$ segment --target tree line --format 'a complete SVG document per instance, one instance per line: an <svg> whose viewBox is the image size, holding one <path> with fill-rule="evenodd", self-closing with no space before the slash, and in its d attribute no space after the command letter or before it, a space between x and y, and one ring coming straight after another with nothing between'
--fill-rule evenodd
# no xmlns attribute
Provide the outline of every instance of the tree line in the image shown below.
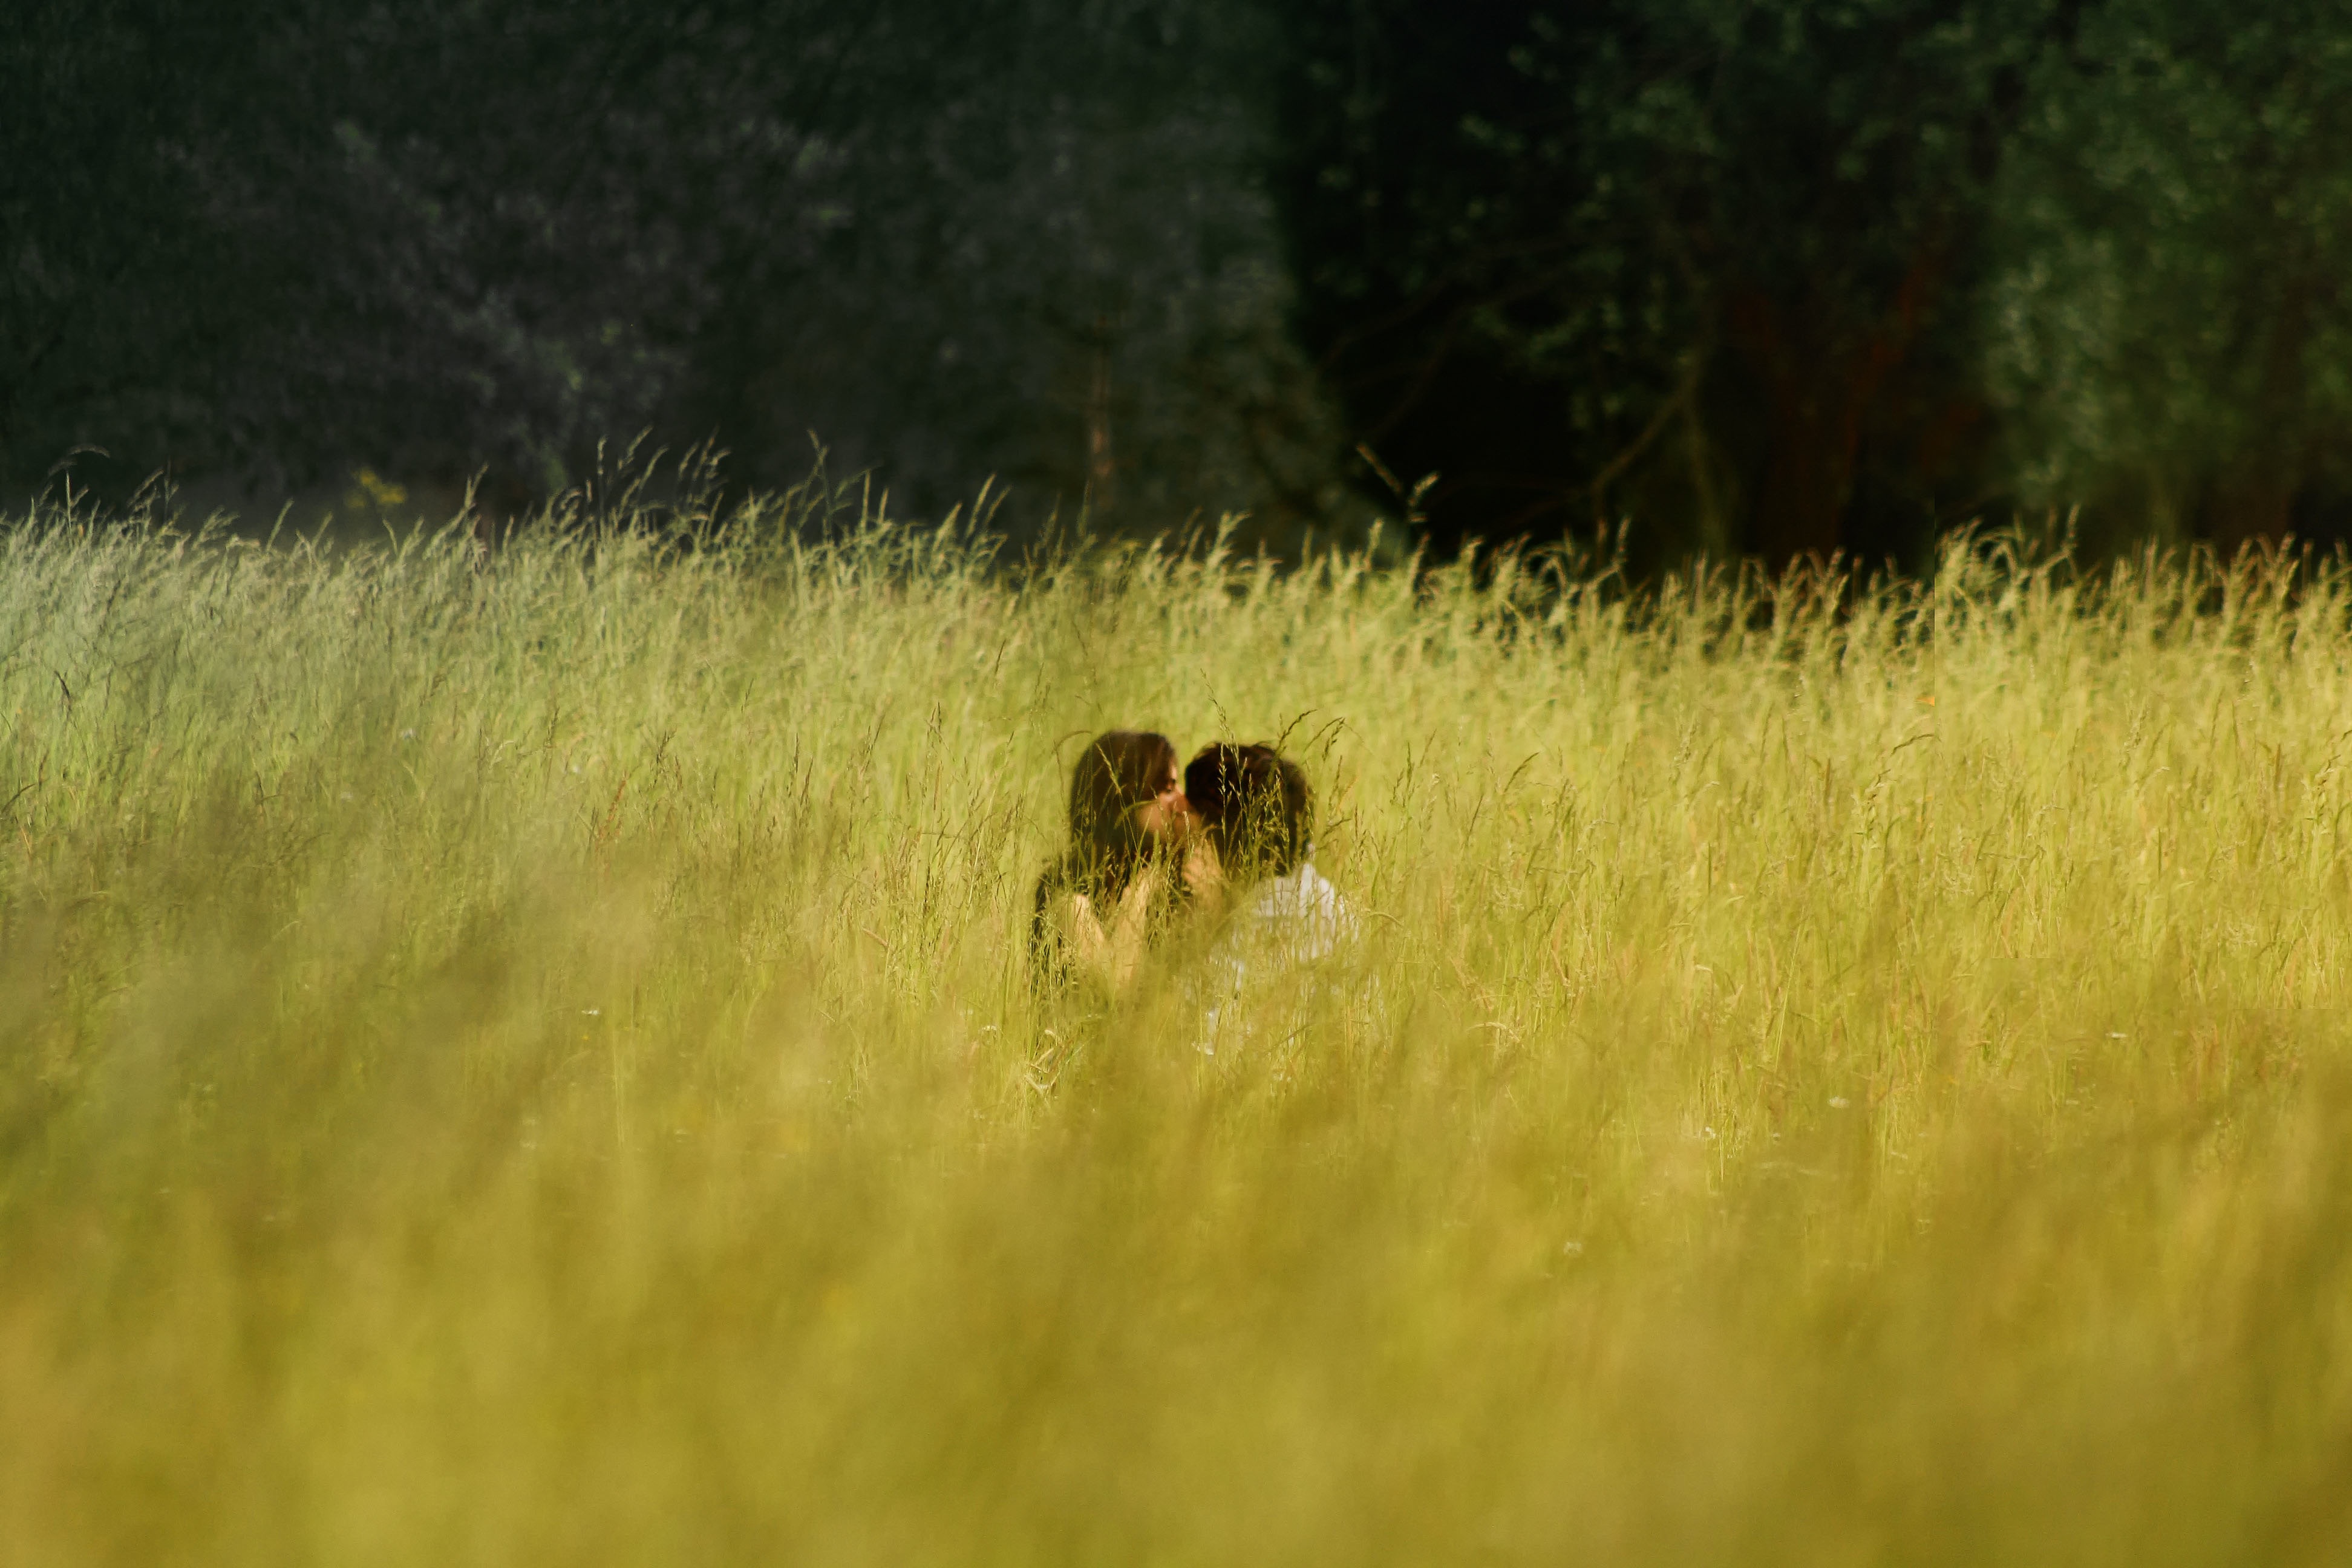
<svg viewBox="0 0 2352 1568"><path fill-rule="evenodd" d="M1917 566L1938 531L1977 517L2063 518L2094 544L2352 535L2352 324L2338 280L2352 252L2352 5L2335 0L261 0L226 11L175 0L26 0L0 58L0 477L20 496L65 474L119 491L153 472L233 474L261 494L349 469L482 480L489 499L517 509L580 478L602 439L716 440L738 485L790 483L823 442L835 472L869 470L908 512L938 512L993 478L1016 529L1055 514L1151 530L1233 508L1277 540L1402 512L1433 546L1617 526L1643 562L1841 550Z"/></svg>

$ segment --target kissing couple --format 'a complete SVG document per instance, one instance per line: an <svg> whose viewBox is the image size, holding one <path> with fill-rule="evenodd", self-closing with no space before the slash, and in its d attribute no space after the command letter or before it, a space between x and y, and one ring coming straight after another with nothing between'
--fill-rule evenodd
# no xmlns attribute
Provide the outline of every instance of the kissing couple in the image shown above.
<svg viewBox="0 0 2352 1568"><path fill-rule="evenodd" d="M1070 785L1067 848L1045 869L1036 885L1031 934L1033 966L1042 990L1086 986L1118 996L1135 985L1150 953L1190 932L1207 942L1223 979L1236 985L1250 954L1293 962L1323 959L1355 934L1355 921L1348 902L1313 867L1315 795L1303 770L1271 745L1217 742L1203 747L1179 773L1177 748L1164 734L1115 730L1095 738L1077 760Z"/></svg>

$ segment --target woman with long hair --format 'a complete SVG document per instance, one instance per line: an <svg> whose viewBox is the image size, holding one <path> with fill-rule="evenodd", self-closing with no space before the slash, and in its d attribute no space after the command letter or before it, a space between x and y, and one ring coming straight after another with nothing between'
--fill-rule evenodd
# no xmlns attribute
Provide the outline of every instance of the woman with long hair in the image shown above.
<svg viewBox="0 0 2352 1568"><path fill-rule="evenodd" d="M1032 956L1040 984L1054 987L1087 975L1116 994L1131 984L1146 949L1186 894L1184 851L1194 837L1198 821L1182 790L1175 746L1164 734L1115 730L1094 739L1074 766L1068 809L1070 842L1065 852L1045 868L1036 886L1031 932Z"/></svg>

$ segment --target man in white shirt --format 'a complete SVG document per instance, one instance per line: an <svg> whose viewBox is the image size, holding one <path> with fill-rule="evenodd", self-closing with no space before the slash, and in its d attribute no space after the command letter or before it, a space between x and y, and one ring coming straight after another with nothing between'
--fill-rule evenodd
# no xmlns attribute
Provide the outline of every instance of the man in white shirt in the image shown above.
<svg viewBox="0 0 2352 1568"><path fill-rule="evenodd" d="M1203 999L1203 1053L1214 1055L1221 1039L1234 1040L1244 1014L1260 1012L1267 1001L1309 1002L1325 988L1300 972L1303 966L1319 966L1354 945L1359 924L1346 900L1311 864L1314 795L1301 769L1267 745L1219 743L1205 748L1186 766L1184 788L1216 856L1223 879L1217 897L1229 915L1210 952ZM1254 983L1274 984L1273 995L1255 994Z"/></svg>

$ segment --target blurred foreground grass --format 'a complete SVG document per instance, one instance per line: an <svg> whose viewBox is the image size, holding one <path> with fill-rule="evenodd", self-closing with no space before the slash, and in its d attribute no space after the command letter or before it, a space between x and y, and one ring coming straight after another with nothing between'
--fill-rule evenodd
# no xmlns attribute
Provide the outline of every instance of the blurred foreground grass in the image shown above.
<svg viewBox="0 0 2352 1568"><path fill-rule="evenodd" d="M2352 1061L2346 1049L2352 583L2323 572L2146 562L2091 584L1991 543L1955 546L1933 589L1764 594L1718 577L1635 602L1573 563L1406 574L1335 559L1286 575L1210 555L1110 551L1009 571L959 535L851 525L824 543L774 510L659 545L656 531L545 530L480 559L462 535L340 553L38 519L0 535L0 1563L2325 1563L2352 1552ZM1020 932L1077 741L1113 723L1251 740L1288 729L1327 804L1320 865L1368 913L1380 1023L1205 1058L1174 987L1102 1017L1040 1016L1026 990Z"/></svg>

